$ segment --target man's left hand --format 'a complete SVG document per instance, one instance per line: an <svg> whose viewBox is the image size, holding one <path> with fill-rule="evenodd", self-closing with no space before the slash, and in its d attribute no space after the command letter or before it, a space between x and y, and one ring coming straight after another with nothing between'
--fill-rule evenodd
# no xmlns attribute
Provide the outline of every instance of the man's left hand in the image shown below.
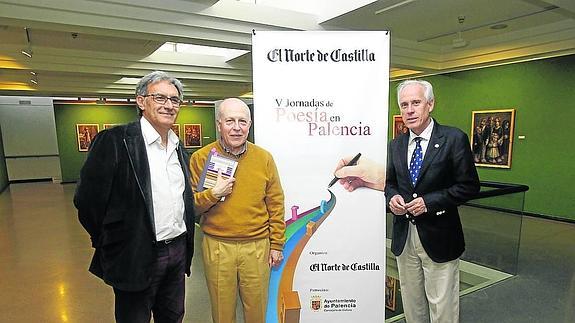
<svg viewBox="0 0 575 323"><path fill-rule="evenodd" d="M405 205L406 210L411 214L414 216L418 216L426 212L427 210L425 203L425 202L422 197L418 197Z"/></svg>
<svg viewBox="0 0 575 323"><path fill-rule="evenodd" d="M278 266L283 260L283 251L273 250L274 249L270 250L269 259L269 266L272 267Z"/></svg>

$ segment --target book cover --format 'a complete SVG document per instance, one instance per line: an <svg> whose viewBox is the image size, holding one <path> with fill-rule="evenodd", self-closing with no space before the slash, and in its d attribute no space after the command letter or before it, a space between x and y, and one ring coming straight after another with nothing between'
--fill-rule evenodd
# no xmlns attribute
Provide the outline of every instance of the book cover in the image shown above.
<svg viewBox="0 0 575 323"><path fill-rule="evenodd" d="M208 156L198 183L197 191L202 191L214 187L218 176L218 172L221 171L221 176L226 179L232 177L235 173L238 163L236 160L219 154L215 148L212 148Z"/></svg>

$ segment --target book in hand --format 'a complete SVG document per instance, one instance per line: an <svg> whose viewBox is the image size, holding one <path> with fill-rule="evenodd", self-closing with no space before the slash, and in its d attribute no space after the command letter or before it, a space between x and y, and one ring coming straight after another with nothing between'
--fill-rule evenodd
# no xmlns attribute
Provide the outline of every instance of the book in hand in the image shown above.
<svg viewBox="0 0 575 323"><path fill-rule="evenodd" d="M221 172L221 176L225 179L227 179L234 176L238 163L235 159L229 158L218 153L216 149L213 147L208 156L201 175L198 184L197 191L202 191L214 187L218 176L218 172ZM226 197L222 197L221 200L223 201Z"/></svg>

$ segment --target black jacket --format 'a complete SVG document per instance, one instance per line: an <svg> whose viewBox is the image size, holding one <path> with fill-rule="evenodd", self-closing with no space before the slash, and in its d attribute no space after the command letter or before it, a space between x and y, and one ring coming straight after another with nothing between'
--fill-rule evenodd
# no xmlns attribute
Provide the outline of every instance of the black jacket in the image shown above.
<svg viewBox="0 0 575 323"><path fill-rule="evenodd" d="M385 191L388 205L391 198L397 194L401 195L407 204L416 197L422 197L427 207L427 212L416 217L412 220L416 225L422 245L430 258L436 262L445 262L453 260L461 256L465 248L464 238L457 206L472 198L478 193L480 188L478 175L476 170L467 135L457 128L442 126L435 122L431 137L424 158L416 186L412 185L409 173L407 155L409 133L400 136L392 141L389 146L386 185ZM405 245L410 221L404 216L394 216L392 243L392 251L397 256L401 254Z"/></svg>
<svg viewBox="0 0 575 323"><path fill-rule="evenodd" d="M89 270L110 285L121 290L130 291L138 291L147 288L151 282L150 271L156 255L155 245L156 241L149 166L145 145L139 121L101 131L94 139L81 173L74 199L80 222L89 234L95 251ZM177 150L178 156L185 178L185 188L183 196L185 208L185 221L187 229L187 254L186 271L189 277L193 252L194 232L194 218L193 195L190 184L189 157L180 143Z"/></svg>

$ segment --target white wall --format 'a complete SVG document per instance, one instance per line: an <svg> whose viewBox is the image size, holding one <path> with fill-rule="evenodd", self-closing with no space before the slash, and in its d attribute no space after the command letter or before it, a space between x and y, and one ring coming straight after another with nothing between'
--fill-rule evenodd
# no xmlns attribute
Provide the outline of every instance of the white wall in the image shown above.
<svg viewBox="0 0 575 323"><path fill-rule="evenodd" d="M51 98L31 97L0 97L0 122L9 181L20 180L29 180L50 178L55 181L61 181L61 172L56 132L53 103Z"/></svg>

